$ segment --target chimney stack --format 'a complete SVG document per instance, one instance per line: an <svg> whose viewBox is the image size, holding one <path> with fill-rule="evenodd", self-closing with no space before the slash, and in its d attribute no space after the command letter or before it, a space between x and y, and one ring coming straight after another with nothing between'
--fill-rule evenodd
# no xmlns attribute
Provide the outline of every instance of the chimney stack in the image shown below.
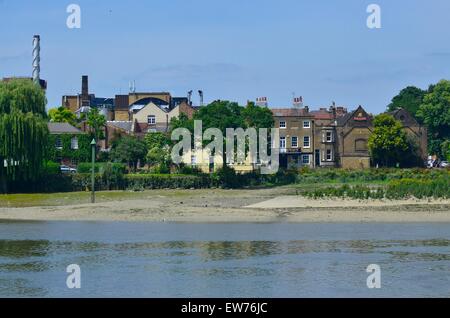
<svg viewBox="0 0 450 318"><path fill-rule="evenodd" d="M34 35L33 40L33 57L32 68L33 66L32 76L33 82L39 85L40 83L40 36L38 35Z"/></svg>
<svg viewBox="0 0 450 318"><path fill-rule="evenodd" d="M193 91L191 90L189 90L187 94L188 98L188 103L191 107L192 105L192 100L191 102L192 98L192 95Z"/></svg>
<svg viewBox="0 0 450 318"><path fill-rule="evenodd" d="M90 106L89 92L88 83L88 77L87 75L83 75L82 78L82 84L81 95L82 105L80 106Z"/></svg>

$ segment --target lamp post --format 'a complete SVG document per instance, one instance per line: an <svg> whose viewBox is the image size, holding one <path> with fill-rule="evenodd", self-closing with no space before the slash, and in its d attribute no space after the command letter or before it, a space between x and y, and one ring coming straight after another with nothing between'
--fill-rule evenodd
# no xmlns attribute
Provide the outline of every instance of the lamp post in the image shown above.
<svg viewBox="0 0 450 318"><path fill-rule="evenodd" d="M91 196L91 203L95 203L95 160L96 144L95 137L91 142L90 144L92 149L92 163L91 182L91 187L92 191Z"/></svg>

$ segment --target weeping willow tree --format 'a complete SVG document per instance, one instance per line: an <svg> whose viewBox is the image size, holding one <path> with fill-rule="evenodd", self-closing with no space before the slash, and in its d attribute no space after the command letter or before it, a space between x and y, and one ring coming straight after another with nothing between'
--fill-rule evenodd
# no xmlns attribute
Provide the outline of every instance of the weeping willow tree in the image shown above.
<svg viewBox="0 0 450 318"><path fill-rule="evenodd" d="M37 179L42 170L48 136L48 130L46 120L46 112L45 110L46 100L44 92L38 85L27 79L17 79L6 82L0 82L0 192L7 192L9 183L15 181L29 182Z"/></svg>

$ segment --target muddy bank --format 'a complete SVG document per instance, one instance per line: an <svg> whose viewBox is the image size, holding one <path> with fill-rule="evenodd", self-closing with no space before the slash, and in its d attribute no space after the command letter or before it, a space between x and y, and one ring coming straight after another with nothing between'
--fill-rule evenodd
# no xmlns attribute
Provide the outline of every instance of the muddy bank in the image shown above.
<svg viewBox="0 0 450 318"><path fill-rule="evenodd" d="M175 193L169 190L165 191L147 191L130 197L117 195L110 199L94 204L85 203L76 204L22 207L0 207L0 219L19 220L34 220L49 221L54 220L77 221L141 221L164 222L450 222L450 200L369 200L365 201L336 199L326 199L314 200L295 195L295 190L287 188L278 188L274 189L248 190L182 190Z"/></svg>

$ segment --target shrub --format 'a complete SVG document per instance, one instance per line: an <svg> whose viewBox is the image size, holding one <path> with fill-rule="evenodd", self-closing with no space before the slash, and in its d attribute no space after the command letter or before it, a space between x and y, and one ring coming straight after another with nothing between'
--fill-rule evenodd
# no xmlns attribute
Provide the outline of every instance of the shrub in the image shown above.
<svg viewBox="0 0 450 318"><path fill-rule="evenodd" d="M228 188L238 188L242 187L243 184L240 179L241 179L239 175L237 174L236 173L234 169L230 167L225 165L212 174L212 178L214 183L217 187Z"/></svg>
<svg viewBox="0 0 450 318"><path fill-rule="evenodd" d="M104 172L106 167L108 167L117 172L124 173L125 173L126 169L125 165L121 163L114 163L108 162L106 163L102 162L98 162L94 165L95 169L95 173L102 173ZM87 173L91 173L92 167L92 163L84 162L86 163L79 163L77 167L77 172L82 174Z"/></svg>
<svg viewBox="0 0 450 318"><path fill-rule="evenodd" d="M207 188L211 187L211 178L207 175L197 175L153 174L131 174L129 175L125 175L124 178L126 184L126 188L131 190L142 189L149 189L182 188L187 189L194 188L198 189L201 188Z"/></svg>

